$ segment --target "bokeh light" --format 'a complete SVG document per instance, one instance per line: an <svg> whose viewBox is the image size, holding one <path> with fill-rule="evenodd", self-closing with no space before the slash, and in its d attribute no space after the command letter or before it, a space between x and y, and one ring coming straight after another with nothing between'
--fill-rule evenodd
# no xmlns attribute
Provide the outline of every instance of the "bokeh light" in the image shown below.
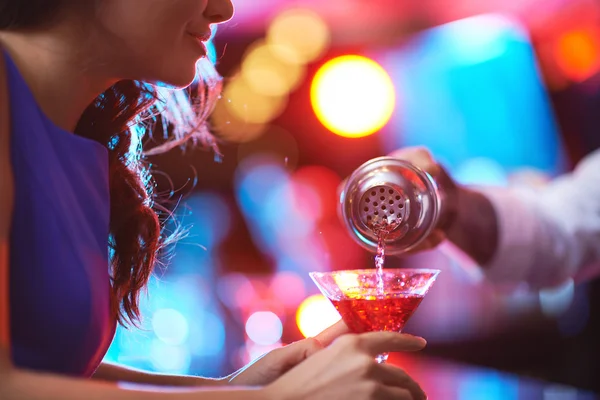
<svg viewBox="0 0 600 400"><path fill-rule="evenodd" d="M223 316L219 313L215 313L207 311L195 316L196 323L192 325L190 332L190 336L188 340L190 352L197 357L219 357L223 352L225 348L225 342L226 336Z"/></svg>
<svg viewBox="0 0 600 400"><path fill-rule="evenodd" d="M297 170L292 176L292 182L298 194L293 197L297 204L296 207L300 210L310 207L310 211L305 209L305 214L312 214L315 219L321 219L329 217L337 218L337 189L341 182L341 178L332 170L323 166L311 165L305 165ZM302 193L310 190L314 199L313 202L306 201ZM317 200L319 204L315 204Z"/></svg>
<svg viewBox="0 0 600 400"><path fill-rule="evenodd" d="M557 40L555 51L556 62L568 78L577 81L582 81L590 77L600 69L600 40L597 38L600 31L596 30L577 29L565 33Z"/></svg>
<svg viewBox="0 0 600 400"><path fill-rule="evenodd" d="M275 46L270 46L261 41L256 41L247 52L242 63L241 73L245 82L257 93L268 96L283 96L287 94L298 86L305 74L305 67L303 64L291 63L285 58L281 58L281 52L274 52Z"/></svg>
<svg viewBox="0 0 600 400"><path fill-rule="evenodd" d="M187 340L189 332L189 327L186 319L179 311L172 309L159 309L154 314L152 318L152 325L155 333L158 338L167 344L174 345L181 345Z"/></svg>
<svg viewBox="0 0 600 400"><path fill-rule="evenodd" d="M510 381L499 373L495 371L488 371L482 372L479 371L470 373L464 375L458 383L458 394L457 398L463 400L473 400L480 399L483 392L486 400L501 400L514 398L518 398L518 384Z"/></svg>
<svg viewBox="0 0 600 400"><path fill-rule="evenodd" d="M243 143L251 141L259 137L267 128L266 123L254 123L240 117L231 111L232 107L227 105L232 99L222 98L217 103L211 117L211 126L216 135L224 140L234 143Z"/></svg>
<svg viewBox="0 0 600 400"><path fill-rule="evenodd" d="M283 331L283 326L281 320L275 313L268 311L259 311L252 314L248 319L245 327L248 337L255 343L262 346L266 346L275 344L281 339Z"/></svg>
<svg viewBox="0 0 600 400"><path fill-rule="evenodd" d="M187 374L191 363L191 355L188 349L183 346L175 346L169 345L159 340L155 340L151 342L150 351L150 359L154 368L159 371L167 373L182 374Z"/></svg>
<svg viewBox="0 0 600 400"><path fill-rule="evenodd" d="M308 182L304 182L300 180L291 180L289 187L289 196L290 204L294 212L311 221L317 221L323 216L323 205L320 197L313 186Z"/></svg>
<svg viewBox="0 0 600 400"><path fill-rule="evenodd" d="M302 302L297 310L296 319L297 324L300 331L305 337L312 337L316 335L332 325L341 319L340 315L330 301L321 294L317 294L309 297Z"/></svg>
<svg viewBox="0 0 600 400"><path fill-rule="evenodd" d="M489 158L478 157L466 160L457 167L453 172L454 179L465 185L489 185L506 186L507 182L507 174L501 164L494 160Z"/></svg>
<svg viewBox="0 0 600 400"><path fill-rule="evenodd" d="M367 136L381 129L390 119L394 110L396 101L394 84L385 70L376 62L366 57L355 55L346 55L331 60L324 64L317 72L312 82L311 91L311 101L313 109L317 117L323 125L333 132L341 136L353 138Z"/></svg>
<svg viewBox="0 0 600 400"><path fill-rule="evenodd" d="M258 93L244 80L236 76L229 83L225 88L223 96L226 100L225 104L231 113L241 120L249 123L258 124L266 123L277 117L283 110L287 103L287 97L282 97L268 96Z"/></svg>
<svg viewBox="0 0 600 400"><path fill-rule="evenodd" d="M188 233L194 237L194 241L209 251L213 251L229 234L232 227L232 218L231 211L224 196L216 192L208 191L198 191L189 197L186 203L192 212L187 222L191 225L187 227Z"/></svg>
<svg viewBox="0 0 600 400"><path fill-rule="evenodd" d="M267 43L272 47L272 51L282 59L299 64L303 64L311 62L319 58L328 47L330 40L330 33L327 25L320 15L313 11L305 9L289 9L279 14L271 23L268 29L267 36Z"/></svg>
<svg viewBox="0 0 600 400"><path fill-rule="evenodd" d="M306 290L303 279L295 272L287 271L282 271L275 274L271 282L271 290L274 296L282 303L286 306L296 306L304 299Z"/></svg>
<svg viewBox="0 0 600 400"><path fill-rule="evenodd" d="M230 273L222 276L218 283L216 290L220 300L223 304L229 308L236 308L242 305L237 302L237 292L238 294L243 287L251 286L249 279L245 275L238 273Z"/></svg>

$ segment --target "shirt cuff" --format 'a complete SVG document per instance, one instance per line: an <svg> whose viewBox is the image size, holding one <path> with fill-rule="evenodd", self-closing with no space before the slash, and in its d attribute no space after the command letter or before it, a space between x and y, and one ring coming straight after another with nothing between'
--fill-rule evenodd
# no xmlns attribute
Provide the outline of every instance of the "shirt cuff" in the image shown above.
<svg viewBox="0 0 600 400"><path fill-rule="evenodd" d="M477 188L477 190L486 196L490 201L496 213L498 230L498 243L495 253L490 261L486 264L481 266L484 276L489 280L496 283L511 284L516 284L528 281L534 261L536 249L536 226L537 222L535 210L524 197L519 196L516 191L503 188Z"/></svg>

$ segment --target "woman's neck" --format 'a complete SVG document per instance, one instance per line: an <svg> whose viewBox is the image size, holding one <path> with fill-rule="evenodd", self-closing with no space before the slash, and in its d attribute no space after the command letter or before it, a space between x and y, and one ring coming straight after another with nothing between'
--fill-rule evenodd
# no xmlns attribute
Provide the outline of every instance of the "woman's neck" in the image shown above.
<svg viewBox="0 0 600 400"><path fill-rule="evenodd" d="M71 132L75 130L76 124L87 107L96 97L114 83L106 75L101 73L99 67L92 67L88 61L92 57L87 57L77 50L81 47L72 32L68 32L65 28L52 30L41 33L0 32L0 42L15 63L31 90L40 107L52 122L59 127Z"/></svg>

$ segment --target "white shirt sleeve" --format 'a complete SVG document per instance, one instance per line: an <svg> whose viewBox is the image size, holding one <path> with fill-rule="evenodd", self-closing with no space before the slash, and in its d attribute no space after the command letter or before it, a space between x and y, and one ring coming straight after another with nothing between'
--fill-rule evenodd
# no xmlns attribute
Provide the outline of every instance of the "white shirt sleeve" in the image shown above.
<svg viewBox="0 0 600 400"><path fill-rule="evenodd" d="M480 189L492 202L497 214L499 227L499 241L497 251L488 265L481 266L488 279L500 283L528 283L533 289L558 285L569 277L579 281L600 273L600 149L581 161L572 173L561 176L542 188L529 190L505 189Z"/></svg>

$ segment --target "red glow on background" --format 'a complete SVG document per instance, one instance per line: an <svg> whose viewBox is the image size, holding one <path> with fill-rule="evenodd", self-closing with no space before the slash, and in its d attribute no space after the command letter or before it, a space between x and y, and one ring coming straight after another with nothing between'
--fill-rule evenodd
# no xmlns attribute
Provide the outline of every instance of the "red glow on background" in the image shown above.
<svg viewBox="0 0 600 400"><path fill-rule="evenodd" d="M361 247L352 239L347 230L337 218L335 220L324 222L317 227L319 231L319 236L329 255L329 264L333 270L350 269L358 269L368 267L372 267L372 265L366 265L365 262L367 260Z"/></svg>
<svg viewBox="0 0 600 400"><path fill-rule="evenodd" d="M315 207L309 203L303 203L306 199L302 197L306 193L301 189L309 187L313 195L317 197L320 206L319 212L314 215L316 220L328 218L336 215L337 211L337 197L336 199L337 188L341 181L340 177L333 171L325 167L319 166L305 166L297 170L292 177L292 182L294 183L295 195L297 190L298 196L294 196L296 202L296 206L301 209L304 208Z"/></svg>
<svg viewBox="0 0 600 400"><path fill-rule="evenodd" d="M322 218L323 214L323 208L322 199L316 191L314 187L308 182L299 181L292 178L291 183L291 188L293 207L294 210L305 218L311 221L316 221Z"/></svg>

